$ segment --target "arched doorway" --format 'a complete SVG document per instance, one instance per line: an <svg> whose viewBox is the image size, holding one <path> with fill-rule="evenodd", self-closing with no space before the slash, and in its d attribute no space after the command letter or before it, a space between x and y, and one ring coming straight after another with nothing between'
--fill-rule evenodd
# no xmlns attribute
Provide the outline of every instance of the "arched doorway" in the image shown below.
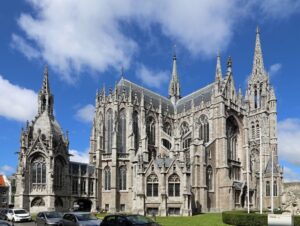
<svg viewBox="0 0 300 226"><path fill-rule="evenodd" d="M86 199L79 199L75 201L74 201L73 205L74 211L78 211L89 212L91 211L92 203L90 200Z"/></svg>

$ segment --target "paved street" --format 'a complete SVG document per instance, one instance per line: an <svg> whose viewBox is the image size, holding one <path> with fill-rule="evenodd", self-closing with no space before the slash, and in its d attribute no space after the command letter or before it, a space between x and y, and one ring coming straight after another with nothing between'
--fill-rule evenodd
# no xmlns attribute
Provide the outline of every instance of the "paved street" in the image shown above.
<svg viewBox="0 0 300 226"><path fill-rule="evenodd" d="M35 226L35 222L33 221L31 222L26 222L16 223L13 225L18 226ZM12 223L7 221L9 223L12 225Z"/></svg>

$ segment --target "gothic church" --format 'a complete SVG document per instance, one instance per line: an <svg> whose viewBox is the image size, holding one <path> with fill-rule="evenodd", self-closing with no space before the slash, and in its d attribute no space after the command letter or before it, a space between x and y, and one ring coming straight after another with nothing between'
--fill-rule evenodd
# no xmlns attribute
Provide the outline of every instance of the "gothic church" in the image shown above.
<svg viewBox="0 0 300 226"><path fill-rule="evenodd" d="M104 88L96 96L96 108L90 140L90 157L89 164L70 162L68 148L69 142L67 134L63 133L53 114L54 99L50 91L47 68L45 72L43 85L38 98L39 108L38 115L22 130L17 173L17 188L15 206L28 209L32 212L43 209L48 210L67 210L74 207L84 210L104 209L110 212L124 211L142 214L175 215L191 215L196 213L220 211L246 207L248 200L251 208L259 207L260 179L260 168L262 168L263 192L263 208L270 208L270 195L274 194L274 208L281 205L282 180L283 172L278 163L277 148L277 117L276 96L264 67L259 30L257 29L252 73L249 78L245 96L235 88L232 66L232 59L228 58L226 73L222 73L220 55L217 59L215 77L212 83L184 97L181 97L176 55L173 59L172 72L169 88L169 97L167 98L122 78L107 94ZM270 182L273 173L274 183Z"/></svg>

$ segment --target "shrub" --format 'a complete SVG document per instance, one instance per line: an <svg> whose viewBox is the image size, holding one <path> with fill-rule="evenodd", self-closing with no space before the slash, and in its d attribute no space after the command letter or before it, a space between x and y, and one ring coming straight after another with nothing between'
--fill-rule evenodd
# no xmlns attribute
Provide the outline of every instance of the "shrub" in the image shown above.
<svg viewBox="0 0 300 226"><path fill-rule="evenodd" d="M249 215L247 212L243 211L227 211L222 213L222 218L224 223L231 225L240 226L268 226L267 218L267 214L260 214L252 212L251 211Z"/></svg>

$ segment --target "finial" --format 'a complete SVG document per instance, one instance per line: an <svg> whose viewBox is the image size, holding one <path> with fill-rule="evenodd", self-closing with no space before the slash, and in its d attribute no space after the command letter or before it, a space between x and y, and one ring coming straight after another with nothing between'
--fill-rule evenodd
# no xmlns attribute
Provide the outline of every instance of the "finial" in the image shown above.
<svg viewBox="0 0 300 226"><path fill-rule="evenodd" d="M176 59L176 44L174 44L173 47L173 59Z"/></svg>
<svg viewBox="0 0 300 226"><path fill-rule="evenodd" d="M232 72L232 60L231 56L229 56L227 62L227 72L230 73Z"/></svg>
<svg viewBox="0 0 300 226"><path fill-rule="evenodd" d="M258 25L256 28L256 34L260 34L260 29Z"/></svg>
<svg viewBox="0 0 300 226"><path fill-rule="evenodd" d="M124 79L124 67L122 65L121 70L121 79Z"/></svg>
<svg viewBox="0 0 300 226"><path fill-rule="evenodd" d="M216 81L220 81L222 78L221 62L220 51L218 51L217 57L216 70L215 79Z"/></svg>

